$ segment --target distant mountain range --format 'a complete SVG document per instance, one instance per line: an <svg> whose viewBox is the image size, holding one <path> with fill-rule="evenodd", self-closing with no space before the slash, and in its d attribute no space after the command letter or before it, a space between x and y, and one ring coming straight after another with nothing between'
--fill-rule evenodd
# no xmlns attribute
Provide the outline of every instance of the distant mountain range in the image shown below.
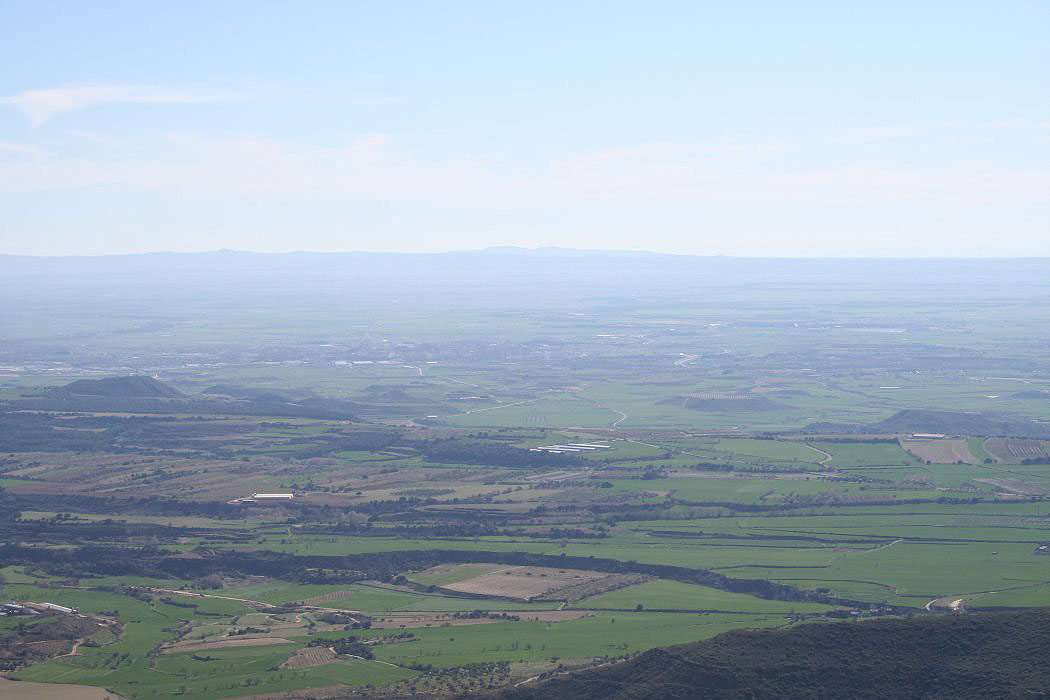
<svg viewBox="0 0 1050 700"><path fill-rule="evenodd" d="M24 283L73 281L94 277L113 284L142 278L148 282L209 280L217 275L269 279L275 283L285 279L302 281L314 279L424 281L513 280L557 277L612 282L644 282L654 285L686 282L699 285L837 282L855 284L864 280L897 286L921 286L936 278L973 284L1044 279L1049 259L1030 258L1018 259L760 258L709 257L634 251L614 251L555 248L528 249L512 247L499 247L480 250L431 253L325 252L258 253L227 250L197 253L153 253L128 255L44 257L0 255L0 278Z"/></svg>
<svg viewBox="0 0 1050 700"><path fill-rule="evenodd" d="M356 417L362 406L349 401L312 396L294 397L285 392L224 385L213 386L198 395L185 394L162 382L147 376L134 375L95 379L82 379L35 394L25 394L11 403L22 409L60 411L130 412L148 414L174 413L256 415L350 420Z"/></svg>
<svg viewBox="0 0 1050 700"><path fill-rule="evenodd" d="M401 412L407 409L413 412L448 411L449 407L441 402L414 396L399 388L373 385L369 394L355 401L316 396L309 392L258 388L221 384L207 387L198 394L186 394L154 378L140 375L82 379L34 394L25 394L13 401L20 409L64 411L134 412L148 414L187 412L198 414L227 414L350 420L361 416L380 417Z"/></svg>

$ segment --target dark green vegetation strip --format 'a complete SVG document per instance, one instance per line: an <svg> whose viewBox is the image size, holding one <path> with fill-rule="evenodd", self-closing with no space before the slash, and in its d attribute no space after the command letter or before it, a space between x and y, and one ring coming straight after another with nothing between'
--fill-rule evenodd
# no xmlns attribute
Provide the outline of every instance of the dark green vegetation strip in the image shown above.
<svg viewBox="0 0 1050 700"><path fill-rule="evenodd" d="M93 546L59 552L9 544L0 547L0 560L13 564L34 564L72 575L91 573L95 574L195 578L216 574L261 575L314 584L339 584L371 579L389 580L402 572L423 570L440 564L476 562L589 570L618 574L637 573L774 600L819 602L832 604L861 605L859 601L848 600L761 579L736 579L709 570L590 557L507 552L452 550L414 550L368 553L343 556L299 556L268 551L219 550L198 559L171 556L154 549L134 549Z"/></svg>

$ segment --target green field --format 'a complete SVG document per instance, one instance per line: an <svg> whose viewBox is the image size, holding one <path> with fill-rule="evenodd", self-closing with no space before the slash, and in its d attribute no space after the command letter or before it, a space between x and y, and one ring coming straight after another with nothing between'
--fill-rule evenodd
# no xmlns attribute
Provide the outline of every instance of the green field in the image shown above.
<svg viewBox="0 0 1050 700"><path fill-rule="evenodd" d="M632 610L640 605L644 608L664 610L691 610L766 613L789 613L822 612L832 608L822 604L767 600L711 588L672 581L651 581L586 599L575 606L600 609Z"/></svg>
<svg viewBox="0 0 1050 700"><path fill-rule="evenodd" d="M774 614L744 618L720 614L675 615L617 612L599 614L577 620L552 624L536 622L481 625L425 630L416 633L418 641L379 648L379 658L395 663L426 663L438 666L454 666L466 663L503 660L521 662L537 661L558 658L616 656L649 648L657 644L676 643L705 639L738 626L761 627L787 625L787 617Z"/></svg>

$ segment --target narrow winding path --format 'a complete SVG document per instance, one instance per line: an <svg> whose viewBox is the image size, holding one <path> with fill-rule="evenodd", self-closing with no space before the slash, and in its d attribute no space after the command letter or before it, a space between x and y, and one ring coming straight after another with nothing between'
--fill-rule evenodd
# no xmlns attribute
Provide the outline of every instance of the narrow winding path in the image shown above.
<svg viewBox="0 0 1050 700"><path fill-rule="evenodd" d="M834 459L834 456L830 453L815 447L807 443L806 442L805 446L821 454L824 457L817 463L821 466L825 466Z"/></svg>

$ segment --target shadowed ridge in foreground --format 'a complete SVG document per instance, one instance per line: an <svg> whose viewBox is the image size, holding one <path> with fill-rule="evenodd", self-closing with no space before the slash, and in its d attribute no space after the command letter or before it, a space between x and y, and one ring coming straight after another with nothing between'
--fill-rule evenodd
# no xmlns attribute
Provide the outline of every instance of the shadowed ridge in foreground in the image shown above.
<svg viewBox="0 0 1050 700"><path fill-rule="evenodd" d="M1050 608L1021 612L991 613L920 619L893 619L856 623L816 623L783 630L733 630L706 641L648 651L632 659L608 667L572 673L498 693L503 700L523 700L559 698L614 700L670 698L1027 698L1050 696L1050 665L1046 664L1050 647Z"/></svg>

